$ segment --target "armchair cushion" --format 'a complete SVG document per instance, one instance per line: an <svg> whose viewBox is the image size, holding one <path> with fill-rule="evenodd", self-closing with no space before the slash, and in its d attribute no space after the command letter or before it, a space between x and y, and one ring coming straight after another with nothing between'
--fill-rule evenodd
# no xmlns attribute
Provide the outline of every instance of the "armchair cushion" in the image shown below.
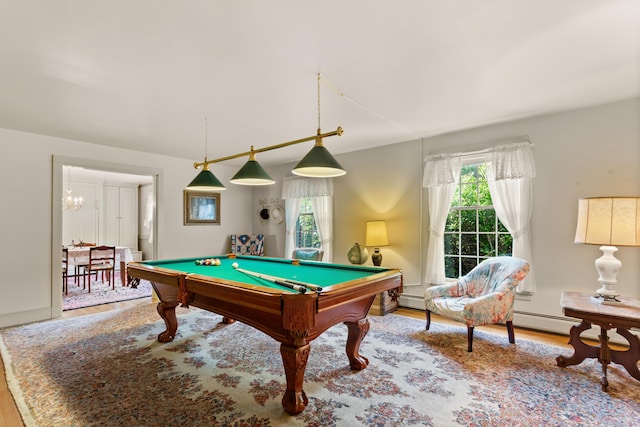
<svg viewBox="0 0 640 427"><path fill-rule="evenodd" d="M424 296L427 310L466 324L468 327L512 321L513 317L514 289L527 274L529 270L529 264L524 260L514 257L495 257L484 261L455 283L431 287L426 290Z"/></svg>
<svg viewBox="0 0 640 427"><path fill-rule="evenodd" d="M298 248L292 251L292 259L309 260L316 261L322 261L323 255L323 250L315 248Z"/></svg>

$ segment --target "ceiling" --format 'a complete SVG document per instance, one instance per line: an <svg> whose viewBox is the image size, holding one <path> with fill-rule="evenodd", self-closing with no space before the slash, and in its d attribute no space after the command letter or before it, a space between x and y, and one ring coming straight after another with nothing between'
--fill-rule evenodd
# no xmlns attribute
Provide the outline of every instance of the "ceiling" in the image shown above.
<svg viewBox="0 0 640 427"><path fill-rule="evenodd" d="M279 1L248 0L240 1L202 0L178 1L138 0L124 2L85 0L0 0L0 127L195 160L210 159L315 135L318 124L317 73L320 73L320 122L323 133L344 127L344 136L327 138L324 145L335 154L432 136L457 130L640 96L640 0L423 0ZM266 165L297 160L310 149L312 142L260 154L257 160Z"/></svg>

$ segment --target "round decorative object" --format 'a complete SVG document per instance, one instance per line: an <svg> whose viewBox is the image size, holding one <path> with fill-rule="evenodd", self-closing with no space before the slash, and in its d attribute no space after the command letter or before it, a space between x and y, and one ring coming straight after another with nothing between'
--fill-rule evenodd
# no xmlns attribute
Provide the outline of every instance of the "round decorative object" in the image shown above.
<svg viewBox="0 0 640 427"><path fill-rule="evenodd" d="M277 224L282 223L284 219L284 213L281 207L280 206L276 206L271 209L271 217L273 222Z"/></svg>
<svg viewBox="0 0 640 427"><path fill-rule="evenodd" d="M360 265L365 263L368 258L368 252L366 248L361 246L357 243L355 243L354 246L349 249L347 256L350 263Z"/></svg>
<svg viewBox="0 0 640 427"><path fill-rule="evenodd" d="M259 214L261 218L265 220L269 219L270 216L269 211L267 208L263 208L260 212Z"/></svg>

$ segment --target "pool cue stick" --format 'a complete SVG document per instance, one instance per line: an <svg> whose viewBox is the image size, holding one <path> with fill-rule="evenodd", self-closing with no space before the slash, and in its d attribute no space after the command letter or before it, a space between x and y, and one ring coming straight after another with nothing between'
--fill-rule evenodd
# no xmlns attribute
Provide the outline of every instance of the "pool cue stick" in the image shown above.
<svg viewBox="0 0 640 427"><path fill-rule="evenodd" d="M259 273L256 274L261 274L265 278L269 278L272 280L277 280L287 282L295 285L302 286L306 288L317 292L322 292L323 288L317 285L305 282L303 282L292 279L283 278L275 276Z"/></svg>
<svg viewBox="0 0 640 427"><path fill-rule="evenodd" d="M303 286L309 289L317 292L321 292L323 289L322 287L314 284L299 281L291 279L282 279L284 280L291 283L298 285Z"/></svg>
<svg viewBox="0 0 640 427"><path fill-rule="evenodd" d="M295 290L301 293L305 293L307 289L304 286L298 285L281 280L275 279L274 277L265 275L237 267L235 269L245 274L269 281L282 286L286 287L290 289Z"/></svg>

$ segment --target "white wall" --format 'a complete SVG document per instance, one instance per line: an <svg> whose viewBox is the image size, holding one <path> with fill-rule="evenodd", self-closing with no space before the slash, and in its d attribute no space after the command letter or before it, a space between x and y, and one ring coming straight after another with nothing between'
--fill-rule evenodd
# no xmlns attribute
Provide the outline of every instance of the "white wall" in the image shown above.
<svg viewBox="0 0 640 427"><path fill-rule="evenodd" d="M365 221L373 219L388 220L390 246L382 248L384 257L382 265L402 268L404 275L405 290L400 305L423 309L423 286L421 282L427 245L428 210L426 192L421 186L423 158L432 153L472 150L488 147L514 137L528 135L533 145L538 177L534 179L534 209L532 219L533 259L537 290L530 300L517 300L515 324L564 333L569 330L559 306L560 295L565 290L592 292L599 288L594 262L601 254L597 246L573 244L579 197L614 195L640 196L640 98L586 109L559 113L478 128L425 139L421 143L414 141L335 156L347 171L347 175L335 179L335 219L334 262L347 262L346 252L356 241L363 245ZM254 191L254 230L270 235L272 256L283 256L284 224L277 225L258 219L259 200L279 197L281 176L290 175L291 165L268 169L279 184ZM625 296L640 297L640 248L619 248L617 255L624 265L618 279L617 289ZM327 148L331 151L331 143L326 141Z"/></svg>
<svg viewBox="0 0 640 427"><path fill-rule="evenodd" d="M3 279L0 283L0 327L50 318L56 315L56 309L61 303L61 277L52 273L52 243L61 248L60 224L52 224L53 197L62 197L62 181L60 171L54 174L52 156L84 159L90 162L157 168L161 171L158 182L158 258L173 258L226 253L228 246L228 235L234 230L251 228L251 190L230 185L221 195L221 226L183 226L183 189L197 173L193 166L193 160L181 159L14 131L0 128L0 144L2 151L0 158L1 199L20 201L14 205L5 204L0 223L0 234L3 243L0 252L0 269ZM216 164L215 173L222 180L227 182L236 169Z"/></svg>

